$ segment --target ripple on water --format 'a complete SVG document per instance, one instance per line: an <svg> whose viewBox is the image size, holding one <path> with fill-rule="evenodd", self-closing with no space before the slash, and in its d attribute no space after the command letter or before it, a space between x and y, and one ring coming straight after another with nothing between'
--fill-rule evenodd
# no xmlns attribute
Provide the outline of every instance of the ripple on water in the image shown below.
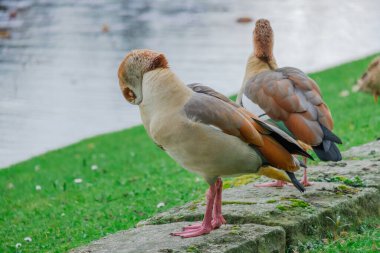
<svg viewBox="0 0 380 253"><path fill-rule="evenodd" d="M113 0L89 0L85 1L67 0L44 0L0 1L0 31L9 31L10 38L0 38L0 168L16 162L92 135L124 128L140 123L138 110L124 101L119 91L116 74L118 64L129 49L137 48L151 48L165 52L174 71L186 82L203 82L226 94L232 94L239 89L243 75L245 62L251 50L251 34L254 23L241 24L235 21L240 17L270 18L275 32L275 52L280 66L291 65L309 71L319 69L380 50L380 25L380 2L367 0L362 1L348 0L331 1L325 0L306 2L296 0L288 1L259 1L243 0L235 1L221 0L203 1L135 0L131 1ZM10 10L18 10L13 18L9 19ZM104 32L105 25L109 30Z"/></svg>

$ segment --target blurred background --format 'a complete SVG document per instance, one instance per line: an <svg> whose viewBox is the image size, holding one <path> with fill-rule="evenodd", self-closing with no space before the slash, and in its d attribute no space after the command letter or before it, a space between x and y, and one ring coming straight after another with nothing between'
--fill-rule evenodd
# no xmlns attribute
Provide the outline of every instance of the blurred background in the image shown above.
<svg viewBox="0 0 380 253"><path fill-rule="evenodd" d="M225 0L198 1L194 0L173 1L167 0L63 0L0 0L0 168L93 135L126 128L140 123L138 108L125 102L119 90L116 72L119 64L128 50L139 48L151 48L165 53L173 70L187 83L200 82L210 86L227 95L235 94L241 86L247 57L252 50L252 31L256 18L266 18L270 20L275 33L275 53L279 66L293 66L311 72L380 51L380 0L339 0L335 1L325 0L314 1L294 0L286 1L264 0L260 1L246 0L229 1Z"/></svg>

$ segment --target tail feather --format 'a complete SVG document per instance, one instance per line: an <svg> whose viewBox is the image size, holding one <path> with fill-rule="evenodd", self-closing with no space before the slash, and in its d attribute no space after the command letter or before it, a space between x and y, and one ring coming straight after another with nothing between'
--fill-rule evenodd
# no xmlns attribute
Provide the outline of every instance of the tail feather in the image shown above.
<svg viewBox="0 0 380 253"><path fill-rule="evenodd" d="M342 160L342 156L338 148L335 144L335 143L328 141L331 143L330 148L327 150L324 149L324 147L323 143L317 146L314 146L313 149L317 156L323 161L338 161ZM323 142L327 142L327 141L323 141Z"/></svg>
<svg viewBox="0 0 380 253"><path fill-rule="evenodd" d="M329 150L331 146L332 142L328 140L323 140L322 144L323 148L323 150Z"/></svg>
<svg viewBox="0 0 380 253"><path fill-rule="evenodd" d="M297 180L294 173L292 172L290 172L286 171L287 174L291 180L293 184L300 192L304 192L305 190L305 189L301 183Z"/></svg>
<svg viewBox="0 0 380 253"><path fill-rule="evenodd" d="M342 143L341 139L324 126L320 124L321 127L324 135L322 143L317 146L313 146L313 149L317 156L323 161L338 161L342 160L342 156L338 148L335 143L342 144Z"/></svg>
<svg viewBox="0 0 380 253"><path fill-rule="evenodd" d="M311 155L306 152L295 139L294 139L286 133L277 127L264 122L258 119L254 118L251 118L262 127L266 129L270 132L270 136L271 136L287 150L291 153L294 154L298 154L307 158L314 160Z"/></svg>
<svg viewBox="0 0 380 253"><path fill-rule="evenodd" d="M321 123L320 126L322 129L324 136L323 140L329 140L336 143L341 144L342 144L342 143L341 139L337 136L331 131L323 125Z"/></svg>

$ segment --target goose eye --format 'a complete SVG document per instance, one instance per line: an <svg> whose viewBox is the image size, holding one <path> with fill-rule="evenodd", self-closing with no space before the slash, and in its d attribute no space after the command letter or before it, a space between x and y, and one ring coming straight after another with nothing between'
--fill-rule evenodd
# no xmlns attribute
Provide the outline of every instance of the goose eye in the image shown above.
<svg viewBox="0 0 380 253"><path fill-rule="evenodd" d="M124 91L123 89L123 94L126 99L130 102L132 102L136 99L136 95L135 94L132 90L127 87L125 87Z"/></svg>

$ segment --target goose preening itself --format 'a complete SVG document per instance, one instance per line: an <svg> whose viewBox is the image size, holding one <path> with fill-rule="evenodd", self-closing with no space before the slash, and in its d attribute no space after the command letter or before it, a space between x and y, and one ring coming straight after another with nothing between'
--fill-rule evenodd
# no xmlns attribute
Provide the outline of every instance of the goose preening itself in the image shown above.
<svg viewBox="0 0 380 253"><path fill-rule="evenodd" d="M186 237L193 237L208 233L226 223L222 213L222 177L253 173L257 173L268 177L293 183L298 190L304 191L303 187L297 180L294 174L300 167L300 163L292 154L310 157L294 139L278 128L268 124L212 89L198 84L187 86L169 69L167 60L163 54L149 50L134 50L129 52L120 65L118 72L119 84L123 94L129 103L139 106L142 121L149 137L183 167L202 176L209 185L209 189L206 195L206 209L202 223L186 227L180 232L171 235Z"/></svg>
<svg viewBox="0 0 380 253"><path fill-rule="evenodd" d="M338 161L342 159L340 152L335 143L341 143L341 140L332 132L333 126L333 122L331 114L326 104L322 99L321 92L316 82L307 76L305 73L298 69L290 67L278 68L273 52L273 46L274 42L272 29L269 21L265 19L259 19L256 23L253 35L254 52L249 57L247 62L245 75L242 86L237 98L237 103L264 120L272 120L290 134L303 143L304 147L310 146L321 160L326 161ZM281 186L285 183L277 181L278 182L262 184L258 186ZM310 185L307 178L306 167L302 182L305 186Z"/></svg>
<svg viewBox="0 0 380 253"><path fill-rule="evenodd" d="M357 84L354 89L360 91L364 92L371 93L374 97L376 104L378 100L378 96L380 95L380 56L376 58L369 65L367 70L358 81Z"/></svg>

